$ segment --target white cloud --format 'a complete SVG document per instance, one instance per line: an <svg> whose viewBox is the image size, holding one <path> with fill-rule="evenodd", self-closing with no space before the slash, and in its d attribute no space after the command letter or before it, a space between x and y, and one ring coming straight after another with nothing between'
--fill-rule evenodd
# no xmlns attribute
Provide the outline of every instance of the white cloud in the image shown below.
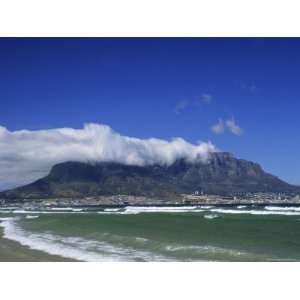
<svg viewBox="0 0 300 300"><path fill-rule="evenodd" d="M216 134L223 134L227 128L232 134L239 136L240 136L244 133L243 129L237 124L233 118L225 121L225 125L222 119L219 119L217 123L212 126L211 127L211 131L215 133Z"/></svg>
<svg viewBox="0 0 300 300"><path fill-rule="evenodd" d="M207 159L210 152L216 151L216 148L210 143L199 142L198 144L192 144L187 142L181 138L175 138L170 141L155 138L145 139L140 139L131 137L123 136L113 130L108 126L97 124L86 124L83 129L63 128L36 131L22 130L12 132L0 126L0 189L9 188L29 183L47 174L53 165L61 162L70 161L80 161L85 162L104 161L117 162L132 165L163 164L172 164L177 158L184 158L191 161L199 159Z"/></svg>
<svg viewBox="0 0 300 300"><path fill-rule="evenodd" d="M241 136L243 133L243 129L237 124L236 123L234 119L233 118L231 119L226 121L226 125L227 127L230 131L231 132L236 135Z"/></svg>
<svg viewBox="0 0 300 300"><path fill-rule="evenodd" d="M211 128L212 131L216 134L220 134L224 133L225 129L224 123L222 119L219 119L218 123L214 124Z"/></svg>

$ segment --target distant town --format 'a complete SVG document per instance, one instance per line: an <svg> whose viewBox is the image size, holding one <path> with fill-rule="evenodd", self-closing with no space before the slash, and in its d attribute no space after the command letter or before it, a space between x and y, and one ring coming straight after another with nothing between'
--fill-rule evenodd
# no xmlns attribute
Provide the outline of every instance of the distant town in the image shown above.
<svg viewBox="0 0 300 300"><path fill-rule="evenodd" d="M62 198L40 199L18 199L14 200L0 199L0 203L2 207L14 206L23 207L72 207L95 206L107 206L111 207L114 206L118 207L123 206L164 206L173 205L177 206L188 205L252 205L250 204L257 205L288 204L300 204L300 195L296 194L272 193L247 193L239 195L230 196L210 195L197 191L192 194L183 194L174 200L158 199L138 196L122 195L102 196L78 198Z"/></svg>

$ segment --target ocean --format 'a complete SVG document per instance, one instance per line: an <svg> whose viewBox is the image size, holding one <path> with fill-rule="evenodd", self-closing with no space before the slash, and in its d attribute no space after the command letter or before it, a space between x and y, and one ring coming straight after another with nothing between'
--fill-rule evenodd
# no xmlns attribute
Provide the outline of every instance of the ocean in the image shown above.
<svg viewBox="0 0 300 300"><path fill-rule="evenodd" d="M103 209L74 208L60 208L35 211L0 208L0 261L80 261L103 262L142 262L229 261L300 261L300 206L279 207L273 206L263 207L238 206L229 208L209 206L188 206L184 207L134 207Z"/></svg>

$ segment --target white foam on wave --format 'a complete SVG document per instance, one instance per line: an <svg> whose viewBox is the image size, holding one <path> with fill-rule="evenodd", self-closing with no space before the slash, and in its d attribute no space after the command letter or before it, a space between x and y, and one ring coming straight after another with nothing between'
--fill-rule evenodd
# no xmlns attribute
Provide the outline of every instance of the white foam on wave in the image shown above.
<svg viewBox="0 0 300 300"><path fill-rule="evenodd" d="M49 214L80 214L95 213L107 215L113 214L124 215L134 215L142 213L190 213L188 212L196 213L207 212L229 214L241 214L264 215L281 215L294 216L300 215L300 207L292 206L294 207L267 206L263 208L259 209L251 209L244 205L241 205L231 209L227 208L217 208L213 206L128 206L124 208L107 208L103 210L99 211L87 211L81 208L58 208L42 210L20 209L16 209L12 211L2 210L0 213L7 213L32 215Z"/></svg>
<svg viewBox="0 0 300 300"><path fill-rule="evenodd" d="M11 212L14 214L79 214L86 213L83 211L61 211L53 210L55 211L49 210L15 210Z"/></svg>
<svg viewBox="0 0 300 300"><path fill-rule="evenodd" d="M207 219L214 219L219 217L219 215L215 214L212 214L208 215L204 215L204 218Z"/></svg>
<svg viewBox="0 0 300 300"><path fill-rule="evenodd" d="M71 211L74 209L71 207L52 207L48 209L51 209L49 210L56 211Z"/></svg>
<svg viewBox="0 0 300 300"><path fill-rule="evenodd" d="M201 209L209 209L213 208L213 206L200 206Z"/></svg>
<svg viewBox="0 0 300 300"><path fill-rule="evenodd" d="M244 255L248 255L247 253L239 250L230 249L219 247L207 245L208 246L192 245L169 245L165 247L166 250L172 252L181 252L192 251L197 253L206 254L226 254L234 257Z"/></svg>
<svg viewBox="0 0 300 300"><path fill-rule="evenodd" d="M16 219L13 217L2 217L4 218L0 218L0 221L8 221Z"/></svg>
<svg viewBox="0 0 300 300"><path fill-rule="evenodd" d="M81 208L72 208L72 212L80 212L85 211Z"/></svg>
<svg viewBox="0 0 300 300"><path fill-rule="evenodd" d="M148 206L150 207L144 206L145 207L139 206L128 206L124 208L126 209L118 209L120 208L112 209L104 209L104 211L99 211L96 213L101 214L112 214L127 215L145 213L172 213L193 212L202 212L205 210L201 209L200 209L196 206L185 206L179 207L175 206L171 207L164 206L166 207L152 206Z"/></svg>
<svg viewBox="0 0 300 300"><path fill-rule="evenodd" d="M299 211L300 213L300 207L288 207L272 206L266 206L265 209L271 211Z"/></svg>
<svg viewBox="0 0 300 300"><path fill-rule="evenodd" d="M29 247L30 249L42 251L52 255L56 255L81 261L97 262L130 261L140 260L145 261L167 261L168 259L161 255L157 255L150 252L137 250L119 246L112 245L106 242L90 240L78 237L67 237L46 233L37 233L29 232L21 228L17 223L18 218L1 218L0 226L4 228L4 238L10 239L20 243L21 245Z"/></svg>
<svg viewBox="0 0 300 300"><path fill-rule="evenodd" d="M295 216L299 216L300 214L300 212L279 211L275 211L257 210L244 210L226 209L212 209L209 211L213 212L227 214L242 214L261 215L278 215Z"/></svg>
<svg viewBox="0 0 300 300"><path fill-rule="evenodd" d="M12 213L17 214L27 214L29 211L17 209L15 210L13 210ZM31 213L36 213L34 211Z"/></svg>
<svg viewBox="0 0 300 300"><path fill-rule="evenodd" d="M160 213L172 213L191 212L202 212L203 210L198 208L197 206L176 206L170 207L164 206L166 207L160 207L156 206L146 207L131 206L126 208L124 213L126 214L130 214L135 213L133 214L140 213L151 213L155 212Z"/></svg>

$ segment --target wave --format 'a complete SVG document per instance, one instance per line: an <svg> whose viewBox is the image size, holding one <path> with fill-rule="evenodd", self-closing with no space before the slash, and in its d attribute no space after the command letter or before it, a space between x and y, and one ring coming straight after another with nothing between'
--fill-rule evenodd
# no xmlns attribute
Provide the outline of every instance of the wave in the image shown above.
<svg viewBox="0 0 300 300"><path fill-rule="evenodd" d="M261 208L252 209L244 205L240 205L235 207L229 208L220 208L213 206L128 206L124 208L106 208L103 210L87 210L83 208L67 208L37 209L38 210L28 209L0 210L0 213L7 213L32 215L41 214L94 214L96 213L106 215L114 214L123 215L134 215L142 213L202 213L200 212L209 213L236 214L268 215L278 215L295 216L300 215L300 207L295 206L291 207L269 206Z"/></svg>
<svg viewBox="0 0 300 300"><path fill-rule="evenodd" d="M272 211L299 211L300 213L300 207L284 207L272 206L268 206L264 208L267 210Z"/></svg>
<svg viewBox="0 0 300 300"><path fill-rule="evenodd" d="M53 210L55 211L49 210L13 210L15 211L11 211L11 213L16 214L79 214L86 213L83 211L63 211Z"/></svg>
<svg viewBox="0 0 300 300"><path fill-rule="evenodd" d="M4 218L0 218L0 221L4 222L2 221L9 221L14 220L17 218L9 217L2 217Z"/></svg>
<svg viewBox="0 0 300 300"><path fill-rule="evenodd" d="M175 207L177 206L170 207L164 206L166 207L153 206L145 207L147 206L142 207L138 206L128 206L124 208L109 209L105 209L102 211L97 211L98 214L114 214L127 215L145 213L173 213L194 212L203 212L204 210L196 206L189 206Z"/></svg>
<svg viewBox="0 0 300 300"><path fill-rule="evenodd" d="M137 207L131 206L126 208L124 212L125 214L138 213L151 213L155 212L160 213L170 213L195 212L202 212L203 210L204 209L199 209L199 207L195 206L183 206L179 207L175 206L171 207L159 207L155 206L147 207Z"/></svg>
<svg viewBox="0 0 300 300"><path fill-rule="evenodd" d="M226 209L211 209L210 211L218 213L229 214L242 214L261 215L278 215L295 216L299 216L300 214L300 212L282 211L275 211L257 210L244 210Z"/></svg>
<svg viewBox="0 0 300 300"><path fill-rule="evenodd" d="M207 219L214 219L220 217L216 214L211 214L209 215L204 215L204 218Z"/></svg>
<svg viewBox="0 0 300 300"><path fill-rule="evenodd" d="M202 254L223 254L235 257L242 256L246 256L250 254L246 252L238 250L230 249L219 247L207 245L208 246L192 245L185 245L187 246L181 245L169 245L165 247L165 250L172 252L184 252L191 251L195 253Z"/></svg>
<svg viewBox="0 0 300 300"><path fill-rule="evenodd" d="M1 218L0 226L4 228L4 238L10 239L30 248L30 249L42 251L52 255L56 255L80 261L97 262L132 261L165 261L169 260L165 256L154 254L150 252L132 249L132 248L117 246L101 241L88 240L80 237L67 237L46 233L35 233L24 230L17 223L18 218Z"/></svg>
<svg viewBox="0 0 300 300"><path fill-rule="evenodd" d="M72 208L72 212L80 212L85 211L83 209L79 208Z"/></svg>
<svg viewBox="0 0 300 300"><path fill-rule="evenodd" d="M16 209L12 210L0 211L0 213L26 214L82 214L87 213L110 214L116 214L125 215L145 213L173 213L196 212L202 212L211 208L213 206L203 206L205 207L197 206L167 206L163 207L157 206L128 206L124 208L107 208L103 210L98 211L96 210L92 211L86 210L82 208L57 208L33 210L34 209Z"/></svg>

